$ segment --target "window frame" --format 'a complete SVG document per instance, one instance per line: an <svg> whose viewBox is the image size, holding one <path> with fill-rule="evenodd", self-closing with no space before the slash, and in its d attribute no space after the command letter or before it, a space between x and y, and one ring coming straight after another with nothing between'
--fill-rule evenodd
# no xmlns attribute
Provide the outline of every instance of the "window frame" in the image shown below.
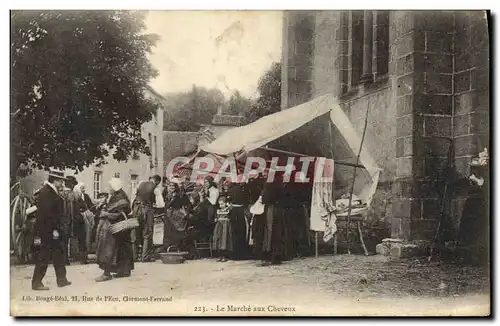
<svg viewBox="0 0 500 326"><path fill-rule="evenodd" d="M156 168L158 165L158 140L156 135L153 136L154 146L154 164Z"/></svg>
<svg viewBox="0 0 500 326"><path fill-rule="evenodd" d="M148 132L148 138L150 151L149 160L151 166L153 163L153 150L152 137L152 133L150 132Z"/></svg>
<svg viewBox="0 0 500 326"><path fill-rule="evenodd" d="M340 97L351 97L367 91L384 88L388 85L389 75L389 26L390 18L389 11L372 11L373 19L372 19L371 66L372 79L368 81L361 80L363 73L363 68L364 44L359 42L364 42L364 37L360 37L360 33L364 35L364 17L359 18L365 12L357 10L355 11L345 11L341 12L338 41L341 41L340 48L339 72L340 84ZM353 21L353 12L355 12L356 21ZM356 60L354 60L353 54L354 50L356 53ZM383 35L381 40L379 35L381 31ZM356 49L353 48L353 42L356 43ZM356 69L353 69L353 63L357 65ZM353 71L359 72L353 76ZM383 20L381 25L380 22L381 16Z"/></svg>
<svg viewBox="0 0 500 326"><path fill-rule="evenodd" d="M132 200L133 201L135 197L137 190L138 186L139 176L138 174L130 174L130 190L131 192L130 197Z"/></svg>
<svg viewBox="0 0 500 326"><path fill-rule="evenodd" d="M94 199L97 199L100 192L101 194L102 190L102 171L94 171L93 182L93 191ZM97 188L96 186L97 184Z"/></svg>

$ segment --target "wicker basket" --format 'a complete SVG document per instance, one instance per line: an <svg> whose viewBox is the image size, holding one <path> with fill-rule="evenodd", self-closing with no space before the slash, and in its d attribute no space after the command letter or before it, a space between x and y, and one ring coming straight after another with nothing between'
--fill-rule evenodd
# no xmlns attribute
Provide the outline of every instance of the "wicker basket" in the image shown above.
<svg viewBox="0 0 500 326"><path fill-rule="evenodd" d="M133 229L139 227L139 222L137 218L128 218L126 214L122 212L122 214L125 218L125 220L117 222L111 225L109 229L112 234L115 234L125 230L128 230Z"/></svg>
<svg viewBox="0 0 500 326"><path fill-rule="evenodd" d="M186 258L187 252L172 252L170 251L172 246L171 245L168 249L167 247L167 252L160 253L160 258L163 264L180 264L185 262Z"/></svg>

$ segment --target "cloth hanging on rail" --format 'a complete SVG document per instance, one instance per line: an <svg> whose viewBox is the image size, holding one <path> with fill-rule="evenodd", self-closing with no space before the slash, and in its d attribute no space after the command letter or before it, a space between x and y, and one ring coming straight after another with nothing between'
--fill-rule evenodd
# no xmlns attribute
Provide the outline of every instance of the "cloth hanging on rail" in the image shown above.
<svg viewBox="0 0 500 326"><path fill-rule="evenodd" d="M336 217L334 213L335 206L333 188L333 178L316 178L313 184L311 203L310 222L310 229L317 232L325 232L325 238L330 239L336 231ZM334 163L333 159L320 158L325 162L323 175L333 175L334 169Z"/></svg>

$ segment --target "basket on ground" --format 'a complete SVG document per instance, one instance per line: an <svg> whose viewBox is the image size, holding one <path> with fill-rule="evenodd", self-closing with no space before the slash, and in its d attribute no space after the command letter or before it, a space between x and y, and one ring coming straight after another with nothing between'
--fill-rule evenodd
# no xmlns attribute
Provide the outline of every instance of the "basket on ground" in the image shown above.
<svg viewBox="0 0 500 326"><path fill-rule="evenodd" d="M175 252L171 251L173 246L171 246L167 248L166 252L160 253L160 258L163 264L179 264L184 263L188 254L188 252L181 252L179 251Z"/></svg>

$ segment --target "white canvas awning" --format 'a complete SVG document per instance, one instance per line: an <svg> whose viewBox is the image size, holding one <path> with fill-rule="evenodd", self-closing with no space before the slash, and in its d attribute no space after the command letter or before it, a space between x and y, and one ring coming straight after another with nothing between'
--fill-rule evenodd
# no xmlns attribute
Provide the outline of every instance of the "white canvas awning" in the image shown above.
<svg viewBox="0 0 500 326"><path fill-rule="evenodd" d="M201 150L209 153L213 153L221 155L227 155L244 151L248 152L263 146L276 139L300 127L318 117L327 113L336 103L333 97L329 96L323 96L301 105L266 116L250 124L228 130L212 142L202 147Z"/></svg>
<svg viewBox="0 0 500 326"><path fill-rule="evenodd" d="M199 149L203 151L220 155L231 155L235 153L248 152L262 147L275 140L296 130L321 116L329 116L333 126L332 131L332 140L325 138L326 142L334 141L333 148L333 159L349 160L350 163L355 164L361 143L361 137L333 95L325 95L305 103L264 117L250 124L228 130L212 142ZM355 194L369 203L378 183L380 169L364 144L360 155L359 164L364 166L364 169L358 169L355 185ZM346 186L352 179L352 166L345 169L335 169L340 173L345 174L339 179L345 181L342 186Z"/></svg>

